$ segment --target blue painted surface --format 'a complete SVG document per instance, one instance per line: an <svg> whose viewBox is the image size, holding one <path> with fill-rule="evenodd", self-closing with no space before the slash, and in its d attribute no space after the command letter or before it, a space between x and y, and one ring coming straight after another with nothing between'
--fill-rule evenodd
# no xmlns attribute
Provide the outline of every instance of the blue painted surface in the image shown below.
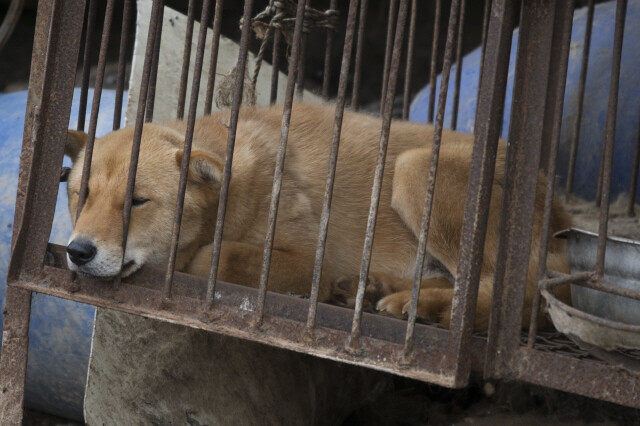
<svg viewBox="0 0 640 426"><path fill-rule="evenodd" d="M28 407L74 419L82 420L82 410L94 316L94 307L38 294L33 296L29 339L29 353L25 399ZM10 252L20 153L27 97L27 91L0 95L0 186L0 278L0 303L4 304L6 292L6 277ZM51 242L66 245L72 229L67 206L66 184L60 184L55 216L50 238ZM108 133L112 127L115 91L103 90L97 130L98 136ZM69 128L76 128L80 89L75 89ZM92 89L88 97L90 106L93 95ZM0 328L4 319L0 318ZM86 121L88 127L89 112ZM66 157L65 164L70 165Z"/></svg>
<svg viewBox="0 0 640 426"><path fill-rule="evenodd" d="M615 16L615 1L596 5L587 77L574 186L575 194L588 200L594 200L604 137L610 79ZM640 44L636 43L640 36L640 26L632 24L640 17L640 0L630 0L628 6L623 47L612 181L612 195L628 192L631 175L632 159L637 135L640 110L640 51ZM563 185L566 180L570 143L577 114L578 88L587 12L584 8L575 12L573 25L560 147L558 162L559 183ZM458 130L472 133L474 124L480 57L480 50L476 49L463 58ZM502 137L506 138L509 128L518 31L515 31L512 43ZM412 102L409 120L426 123L429 90L426 86ZM445 126L450 126L453 97L455 66L451 70L445 117ZM439 92L440 78L438 78L436 94ZM637 196L640 197L640 187Z"/></svg>

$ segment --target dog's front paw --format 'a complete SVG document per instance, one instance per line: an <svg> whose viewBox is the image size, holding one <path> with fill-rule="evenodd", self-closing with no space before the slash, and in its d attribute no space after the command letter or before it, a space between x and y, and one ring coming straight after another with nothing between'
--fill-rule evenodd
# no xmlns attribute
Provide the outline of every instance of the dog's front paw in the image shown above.
<svg viewBox="0 0 640 426"><path fill-rule="evenodd" d="M337 305L354 308L357 294L359 280L359 276L352 276L350 277L343 277L332 283L331 302ZM391 286L386 275L372 273L368 276L365 288L364 301L364 307L373 307L383 297L392 293Z"/></svg>
<svg viewBox="0 0 640 426"><path fill-rule="evenodd" d="M437 288L427 289L423 288L420 292L417 309L417 317L432 322L438 322L448 329L451 319L451 303L453 296L453 289L447 289ZM400 318L406 318L409 312L411 303L411 291L401 291L382 298L377 304L377 310Z"/></svg>

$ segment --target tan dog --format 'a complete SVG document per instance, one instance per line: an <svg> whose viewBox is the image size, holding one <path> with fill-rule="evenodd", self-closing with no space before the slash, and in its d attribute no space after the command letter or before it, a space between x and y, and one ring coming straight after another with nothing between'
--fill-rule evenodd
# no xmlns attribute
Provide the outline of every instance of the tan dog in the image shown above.
<svg viewBox="0 0 640 426"><path fill-rule="evenodd" d="M377 309L402 317L407 310L414 267L434 127L404 122L392 123L372 257L368 297L378 300ZM292 114L268 290L309 294L335 109L295 103ZM281 107L241 110L219 269L219 280L251 286L258 285L281 122ZM356 291L381 126L379 118L345 112L324 265L320 287L320 300L334 299L351 304ZM144 264L167 265L186 122L144 125L128 242L124 259L124 277ZM94 276L113 277L121 271L122 211L133 132L131 127L108 134L95 142L88 199L76 223L68 248L70 269ZM419 301L419 317L448 326L459 247L473 141L473 136L444 130L428 245L429 257ZM228 112L197 119L176 269L200 275L209 275L211 249L227 135ZM497 159L476 316L476 328L487 327L497 246L499 213L506 147L501 141ZM75 218L86 134L70 131L65 153L74 161L68 184L70 215ZM524 324L528 322L537 266L543 196L538 190L527 291ZM548 266L555 270L567 271L561 241L551 241ZM551 232L569 227L567 216L558 205L554 205Z"/></svg>

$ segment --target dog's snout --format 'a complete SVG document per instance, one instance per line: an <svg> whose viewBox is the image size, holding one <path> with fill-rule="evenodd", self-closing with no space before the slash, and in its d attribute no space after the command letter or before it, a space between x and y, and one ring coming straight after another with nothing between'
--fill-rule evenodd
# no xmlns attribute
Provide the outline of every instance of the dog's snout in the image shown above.
<svg viewBox="0 0 640 426"><path fill-rule="evenodd" d="M95 256L97 252L97 248L88 240L82 239L75 239L69 243L67 247L67 252L72 262L79 266L84 265L92 260Z"/></svg>

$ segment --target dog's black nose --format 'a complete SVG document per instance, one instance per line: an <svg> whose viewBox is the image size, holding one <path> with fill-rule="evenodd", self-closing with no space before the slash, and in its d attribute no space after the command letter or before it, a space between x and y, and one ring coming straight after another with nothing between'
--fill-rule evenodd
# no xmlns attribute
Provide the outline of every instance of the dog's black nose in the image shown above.
<svg viewBox="0 0 640 426"><path fill-rule="evenodd" d="M74 239L67 247L67 252L72 262L79 266L84 265L92 260L95 256L97 252L96 248L90 241L83 239Z"/></svg>

